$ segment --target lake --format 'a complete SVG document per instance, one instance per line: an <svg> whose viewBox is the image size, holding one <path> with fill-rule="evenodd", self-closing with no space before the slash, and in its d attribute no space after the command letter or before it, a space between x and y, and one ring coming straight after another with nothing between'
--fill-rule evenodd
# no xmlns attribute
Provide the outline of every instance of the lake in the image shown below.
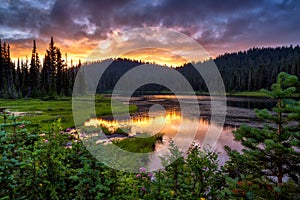
<svg viewBox="0 0 300 200"><path fill-rule="evenodd" d="M194 138L194 142L201 145L207 135L208 128L214 131L222 130L220 134L216 139L216 143L212 143L214 149L220 153L220 163L224 163L227 159L227 155L223 148L226 144L234 149L240 150L241 146L238 142L234 141L232 132L243 123L258 127L262 127L262 122L255 117L254 108L270 108L274 106L275 102L268 98L238 97L227 97L226 116L224 126L220 127L218 124L211 120L211 100L217 101L222 98L199 95L196 102L200 109L200 115L196 116L194 111L195 107L195 101L191 101L192 96L186 95L179 96L171 95L146 95L144 96L130 97L130 104L138 105L138 111L129 117L119 116L100 118L93 118L86 121L85 126L99 126L106 127L109 131L114 131L121 128L127 132L130 136L138 136L144 133L151 135L159 133L163 133L163 143L156 145L156 152L168 146L170 139L177 137L177 141L184 143L191 134ZM185 115L182 115L181 110L180 103L182 103L187 107ZM121 96L117 96L117 100L127 104L126 98ZM116 135L115 138L120 136ZM109 141L111 139L105 139Z"/></svg>

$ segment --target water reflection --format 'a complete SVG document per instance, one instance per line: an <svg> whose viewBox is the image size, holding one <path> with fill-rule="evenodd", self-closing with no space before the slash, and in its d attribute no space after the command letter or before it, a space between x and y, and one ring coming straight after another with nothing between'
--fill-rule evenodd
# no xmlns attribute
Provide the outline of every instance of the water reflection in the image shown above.
<svg viewBox="0 0 300 200"><path fill-rule="evenodd" d="M139 111L129 118L117 118L113 119L109 118L92 118L85 122L84 126L106 127L111 132L115 132L120 128L126 132L130 136L144 136L144 132L150 136L159 133L163 134L163 143L157 145L155 151L158 152L164 149L168 146L170 139L175 139L180 144L185 144L192 135L195 143L202 144L207 134L208 129L217 131L221 128L222 132L217 142L213 147L213 149L221 153L219 158L221 163L224 163L228 157L223 147L227 145L234 149L240 150L241 146L238 142L234 141L232 131L243 122L251 122L252 125L256 123L259 125L259 121L255 121L253 110L245 108L243 104L245 100L244 98L229 97L229 102L235 102L233 106L229 103L227 110L226 127L221 127L210 120L210 103L211 97L207 96L198 96L198 101L201 112L201 116L196 116L193 112L193 106L189 100L189 96L181 96L178 98L182 98L186 105L190 106L189 114L183 116L180 111L180 107L174 95L154 95L150 96L133 97L131 103L138 105ZM156 104L162 105L165 109L161 110L151 110L151 107ZM264 101L261 99L252 99L253 103ZM122 97L120 97L119 101L122 101ZM116 137L125 137L120 135L119 135ZM213 97L217 100L217 97ZM196 135L194 135L196 129ZM160 161L154 161L155 163Z"/></svg>
<svg viewBox="0 0 300 200"><path fill-rule="evenodd" d="M157 145L156 150L157 151L167 146L168 146L170 139L174 139L175 137L179 144L184 146L183 144L188 140L189 136L195 132L194 128L196 124L197 132L194 141L195 142L201 145L206 135L208 128L218 131L220 127L212 122L208 120L198 117L199 118L191 117L183 117L179 111L173 110L168 110L165 112L153 112L149 114L147 113L139 113L133 116L129 119L117 120L111 120L103 118L92 118L85 122L84 126L88 126L103 127L107 128L110 132L114 132L121 128L131 136L139 135L145 133L149 135L154 135L158 133L163 133L163 144ZM231 132L236 128L232 127L225 127L217 143L214 148L216 150L224 154L223 146L226 145L237 147L240 145L233 141L233 137ZM221 156L220 160L224 160L225 158Z"/></svg>
<svg viewBox="0 0 300 200"><path fill-rule="evenodd" d="M139 134L146 133L152 135L159 133L168 133L172 130L177 130L180 124L181 120L181 116L180 112L178 112L174 111L167 111L166 114L163 112L156 112L152 114L153 116L144 114L144 113L132 116L130 119L120 120L112 120L101 118L93 118L85 122L84 126L92 126L99 127L99 126L107 128L110 132L114 132L120 128L129 134L129 136L133 136Z"/></svg>

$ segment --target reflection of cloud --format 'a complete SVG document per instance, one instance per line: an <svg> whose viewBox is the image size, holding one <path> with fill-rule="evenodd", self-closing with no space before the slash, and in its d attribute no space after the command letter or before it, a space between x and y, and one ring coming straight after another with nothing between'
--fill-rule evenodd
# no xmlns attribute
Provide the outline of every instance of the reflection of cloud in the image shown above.
<svg viewBox="0 0 300 200"><path fill-rule="evenodd" d="M157 114L152 117L138 115L128 120L118 120L120 121L113 120L97 119L93 118L85 122L84 126L93 126L98 127L100 126L108 128L112 132L117 130L119 128L124 128L129 131L129 135L134 135L138 133L146 133L150 135L154 135L158 133L163 133L165 143L158 145L158 151L165 151L169 143L169 139L176 139L176 144L180 146L184 146L190 142L189 136L194 136L194 129L190 127L197 127L197 133L194 139L195 142L201 145L208 132L209 127L213 131L218 132L220 127L213 123L211 123L206 120L194 118L183 118L179 112L173 111L167 111L166 115L161 115ZM212 149L222 153L219 158L222 165L227 159L228 157L224 150L224 146L227 145L234 149L241 150L241 145L235 141L231 132L235 129L231 127L224 127L222 133L217 142ZM209 145L204 147L206 148L213 147Z"/></svg>
<svg viewBox="0 0 300 200"><path fill-rule="evenodd" d="M0 37L5 39L13 45L21 40L38 39L38 47L43 54L50 37L54 36L64 52L68 51L70 55L74 54L76 58L84 58L90 49L95 48L99 42L111 36L132 28L149 26L167 28L186 34L196 40L207 49L213 57L221 53L239 50L255 46L270 45L282 45L295 44L299 42L300 27L295 25L300 23L299 12L300 2L295 0L283 1L252 0L240 1L235 0L225 1L201 1L201 3L190 0L183 1L179 0L146 1L124 0L107 1L103 0L62 0L1 0L0 7L0 22L1 26ZM138 42L150 42L144 34L127 37L136 37ZM64 40L70 40L78 45L71 48L64 44ZM30 50L23 52L16 52L12 55L30 55ZM86 50L85 54L77 54L78 49ZM79 43L75 42L87 38L86 43ZM118 46L111 46L112 51L117 50ZM135 46L128 40L127 45ZM156 37L163 42L165 38ZM186 46L180 46L185 50Z"/></svg>
<svg viewBox="0 0 300 200"><path fill-rule="evenodd" d="M156 117L136 116L128 120L117 120L119 121L114 120L96 119L91 119L86 122L85 122L84 126L96 126L96 127L100 126L108 128L111 132L115 131L119 128L123 128L128 129L129 127L129 131L128 134L133 135L134 135L138 133L148 133L146 134L154 135L158 133L168 133L168 134L177 130L180 123L181 117L180 113L174 112L169 112L165 115L161 115L157 113Z"/></svg>
<svg viewBox="0 0 300 200"><path fill-rule="evenodd" d="M158 133L162 133L168 138L172 138L176 137L181 143L185 143L185 139L189 139L188 135L193 135L195 130L191 127L198 127L197 134L194 140L203 141L206 134L209 126L215 126L210 124L207 120L202 119L190 118L182 118L180 112L172 111L168 111L165 116L158 113L152 117L138 115L131 118L127 120L108 120L100 118L98 119L94 118L90 119L84 123L84 126L92 126L99 127L99 126L108 128L112 132L116 131L118 128L122 128L129 129L128 135L134 135L138 133L147 133L151 135L154 135Z"/></svg>

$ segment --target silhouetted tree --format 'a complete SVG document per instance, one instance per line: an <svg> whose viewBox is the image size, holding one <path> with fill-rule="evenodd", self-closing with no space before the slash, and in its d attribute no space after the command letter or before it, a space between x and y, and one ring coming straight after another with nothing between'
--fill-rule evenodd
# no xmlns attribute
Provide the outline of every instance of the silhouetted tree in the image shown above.
<svg viewBox="0 0 300 200"><path fill-rule="evenodd" d="M81 63L77 66L74 66L72 60L70 67L62 58L62 54L59 48L55 46L52 36L48 48L46 51L42 67L41 66L36 48L36 43L34 40L30 66L28 70L28 60L19 62L15 65L11 60L10 55L10 46L0 40L0 97L11 98L15 98L19 96L28 97L28 96L39 97L62 95L71 96L75 79ZM283 71L300 77L300 46L290 47L264 48L252 48L246 51L242 51L234 53L226 53L218 57L213 60L217 66L223 79L225 87L228 92L245 91L253 91L268 87L271 83L275 81L277 74ZM88 74L89 78L98 83L97 92L100 93L112 91L115 85L124 74L138 65L145 64L145 62L123 58L115 58L106 70L100 80L92 74ZM187 63L175 69L183 75L190 83L194 90L199 91L207 91L206 84L201 76L191 63ZM139 92L148 92L150 91L159 92L167 90L165 87L155 84L149 84L138 89ZM212 61L206 61L201 63L195 63L200 66ZM169 69L164 66L156 65L158 67L163 67ZM173 84L181 84L176 82Z"/></svg>
<svg viewBox="0 0 300 200"><path fill-rule="evenodd" d="M49 49L46 50L45 58L44 59L43 66L41 74L42 90L51 97L56 96L57 92L56 89L56 69L57 53L56 48L54 45L53 37L51 37L51 40L49 45Z"/></svg>
<svg viewBox="0 0 300 200"><path fill-rule="evenodd" d="M55 65L56 69L56 93L59 95L64 95L63 90L63 70L64 66L61 53L60 50L61 49L56 48L56 67Z"/></svg>
<svg viewBox="0 0 300 200"><path fill-rule="evenodd" d="M21 84L22 96L24 97L28 97L29 79L29 75L28 62L28 58L26 57L25 63L22 59L21 64L22 81Z"/></svg>
<svg viewBox="0 0 300 200"><path fill-rule="evenodd" d="M31 60L29 72L29 86L28 93L29 91L29 96L36 97L40 96L39 95L40 77L40 64L38 55L36 45L35 39L33 42L33 47Z"/></svg>
<svg viewBox="0 0 300 200"><path fill-rule="evenodd" d="M19 98L22 94L21 91L22 87L21 89L23 76L21 69L19 57L17 63L16 78L16 88Z"/></svg>

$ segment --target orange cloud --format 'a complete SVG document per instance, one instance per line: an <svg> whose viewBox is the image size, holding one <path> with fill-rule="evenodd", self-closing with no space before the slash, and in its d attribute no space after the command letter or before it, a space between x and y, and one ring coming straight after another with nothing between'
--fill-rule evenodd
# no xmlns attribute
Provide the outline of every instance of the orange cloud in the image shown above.
<svg viewBox="0 0 300 200"><path fill-rule="evenodd" d="M173 53L162 49L154 48L147 48L143 49L138 49L127 53L121 56L123 58L128 58L132 59L145 61L147 62L170 66L177 67L183 65L183 64L188 62L187 60L178 55L173 54Z"/></svg>

